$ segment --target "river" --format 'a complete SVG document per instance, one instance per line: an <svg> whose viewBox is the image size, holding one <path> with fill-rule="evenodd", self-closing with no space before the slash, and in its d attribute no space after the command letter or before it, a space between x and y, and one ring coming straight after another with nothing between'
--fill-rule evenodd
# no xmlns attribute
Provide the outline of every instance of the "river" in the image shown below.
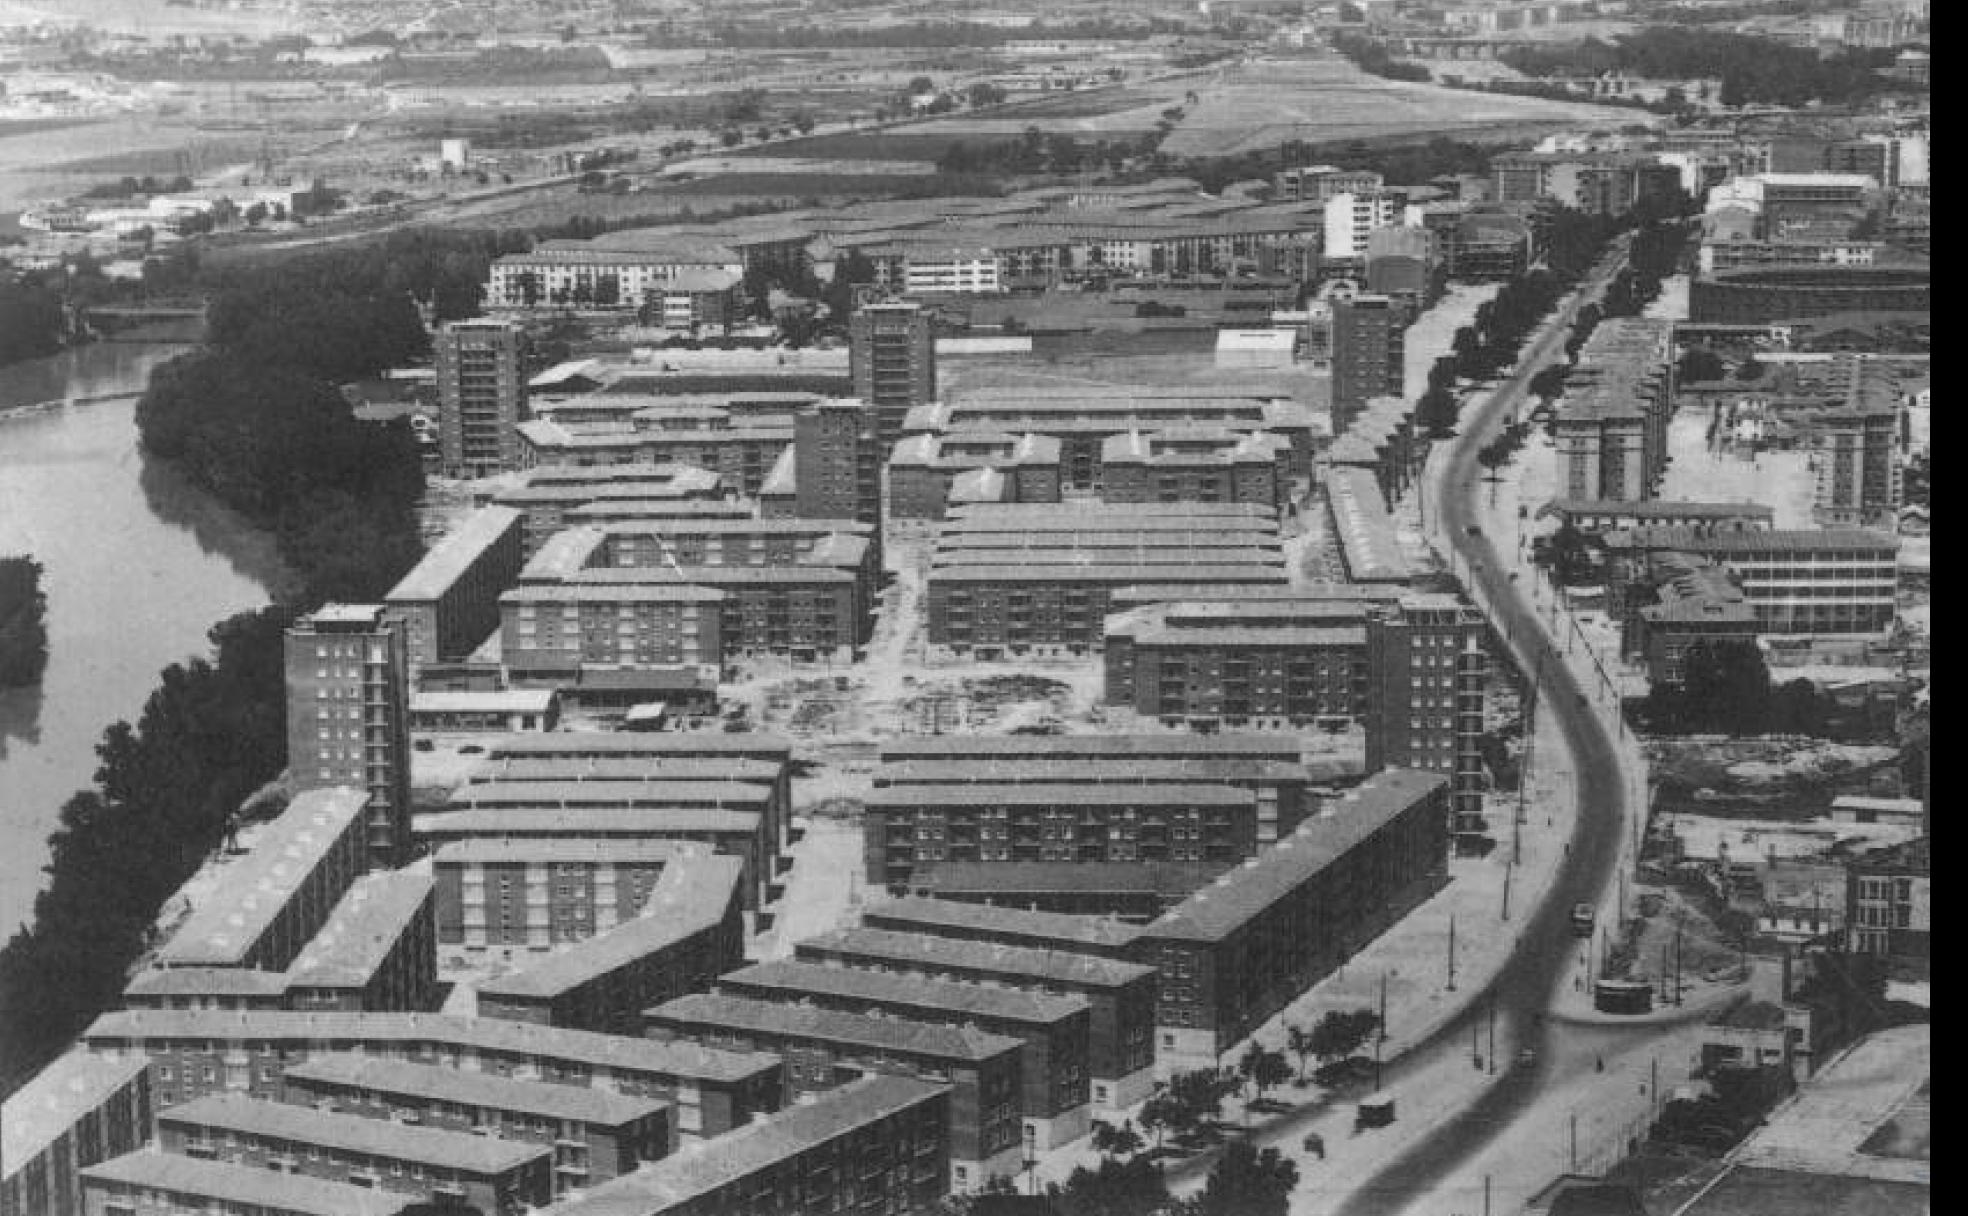
<svg viewBox="0 0 1968 1216"><path fill-rule="evenodd" d="M284 575L271 538L138 451L133 407L150 368L185 349L182 345L103 343L0 369L0 554L30 554L43 564L51 656L40 687L0 692L0 936L28 919L45 878L46 840L69 796L93 784L96 746L105 728L117 720L136 721L164 666L208 651L208 628L230 614L264 605Z"/></svg>

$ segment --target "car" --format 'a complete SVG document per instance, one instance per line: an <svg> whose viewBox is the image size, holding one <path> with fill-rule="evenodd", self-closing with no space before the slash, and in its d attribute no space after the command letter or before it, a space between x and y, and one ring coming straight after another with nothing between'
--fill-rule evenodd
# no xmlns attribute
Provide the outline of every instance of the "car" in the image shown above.
<svg viewBox="0 0 1968 1216"><path fill-rule="evenodd" d="M1467 536L1476 537L1480 537L1482 534L1480 527L1474 524L1469 524L1466 529Z"/></svg>
<svg viewBox="0 0 1968 1216"><path fill-rule="evenodd" d="M1596 910L1593 904L1585 901L1575 904L1571 914L1571 922L1574 935L1582 937L1589 936L1593 933L1596 917Z"/></svg>
<svg viewBox="0 0 1968 1216"><path fill-rule="evenodd" d="M1528 1046L1519 1050L1516 1057L1518 1067L1527 1067L1534 1064L1537 1058L1536 1051Z"/></svg>

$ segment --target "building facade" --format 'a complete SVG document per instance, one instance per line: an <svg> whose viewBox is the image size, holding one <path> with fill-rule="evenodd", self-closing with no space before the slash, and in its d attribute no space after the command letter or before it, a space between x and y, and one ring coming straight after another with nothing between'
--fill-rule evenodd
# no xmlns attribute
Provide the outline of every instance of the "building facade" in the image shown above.
<svg viewBox="0 0 1968 1216"><path fill-rule="evenodd" d="M0 1119L0 1216L83 1216L86 1207L83 1170L142 1147L150 1138L153 1112L149 1070L145 1060L105 1058L73 1050L54 1061L5 1100Z"/></svg>
<svg viewBox="0 0 1968 1216"><path fill-rule="evenodd" d="M464 659L499 628L498 596L515 583L524 561L524 516L512 507L484 506L443 537L385 597L384 608L403 625L407 655L412 678L429 663Z"/></svg>
<svg viewBox="0 0 1968 1216"><path fill-rule="evenodd" d="M371 864L389 869L407 861L410 841L409 659L406 628L382 606L329 604L296 622L287 632L285 646L289 780L301 791L338 786L352 787L367 794L366 844Z"/></svg>
<svg viewBox="0 0 1968 1216"><path fill-rule="evenodd" d="M877 437L883 457L902 434L902 423L910 409L934 401L938 392L932 315L919 305L905 301L866 305L855 312L849 320L850 375L856 396L873 410Z"/></svg>
<svg viewBox="0 0 1968 1216"><path fill-rule="evenodd" d="M520 467L517 428L527 418L526 333L517 322L488 319L449 322L434 337L433 348L439 399L438 431L441 465L448 477L482 477Z"/></svg>
<svg viewBox="0 0 1968 1216"><path fill-rule="evenodd" d="M1386 296L1359 295L1333 301L1333 367L1331 393L1333 432L1342 433L1372 397L1404 397L1405 333L1410 317L1405 306Z"/></svg>

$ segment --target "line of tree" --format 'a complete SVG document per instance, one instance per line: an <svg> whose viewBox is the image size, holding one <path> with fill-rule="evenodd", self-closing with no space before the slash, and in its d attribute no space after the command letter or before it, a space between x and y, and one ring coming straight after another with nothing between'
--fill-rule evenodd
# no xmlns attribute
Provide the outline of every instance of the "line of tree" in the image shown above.
<svg viewBox="0 0 1968 1216"><path fill-rule="evenodd" d="M1591 38L1572 44L1526 44L1501 55L1504 64L1531 77L1596 76L1613 72L1650 79L1720 79L1719 102L1724 105L1771 104L1796 107L1814 101L1837 105L1861 100L1892 87L1876 70L1892 62L1893 51L1850 50L1822 57L1817 50L1752 35L1675 26L1651 26L1608 43Z"/></svg>
<svg viewBox="0 0 1968 1216"><path fill-rule="evenodd" d="M1035 19L1021 27L958 21L851 27L729 21L710 24L695 37L703 44L752 49L836 47L909 49L986 48L1038 37L1061 40L1135 40L1158 34L1181 34L1189 28L1181 21L1150 17L1145 20L1113 21L1086 19L1070 22L1048 22ZM665 33L661 46L678 45Z"/></svg>
<svg viewBox="0 0 1968 1216"><path fill-rule="evenodd" d="M1396 58L1384 44L1368 36L1348 31L1338 31L1333 34L1331 41L1333 48L1364 72L1387 79L1416 82L1429 82L1433 77L1425 65Z"/></svg>
<svg viewBox="0 0 1968 1216"><path fill-rule="evenodd" d="M938 171L947 174L990 174L1029 175L1047 173L1077 173L1106 169L1119 172L1130 160L1154 156L1173 121L1164 119L1157 131L1134 139L1099 139L1085 143L1063 132L1047 132L1035 125L1027 128L1017 139L975 143L960 140L949 144L935 162Z"/></svg>
<svg viewBox="0 0 1968 1216"><path fill-rule="evenodd" d="M46 597L41 584L44 568L29 555L0 557L0 689L31 686L40 682L48 659L48 641L46 627Z"/></svg>
<svg viewBox="0 0 1968 1216"><path fill-rule="evenodd" d="M115 1006L133 964L150 944L150 929L165 902L223 839L236 807L285 768L283 635L294 613L280 606L232 617L211 630L212 656L167 667L136 722L111 725L99 746L95 789L77 793L64 806L49 841L48 885L35 899L32 923L13 934L0 955L0 1090L11 1092L49 1062L103 1010Z"/></svg>
<svg viewBox="0 0 1968 1216"><path fill-rule="evenodd" d="M1640 709L1649 730L1664 734L1723 734L1742 736L1773 733L1816 736L1826 734L1832 709L1813 683L1802 678L1775 685L1760 649L1749 639L1704 639L1691 644L1682 658L1683 679L1680 683L1654 682Z"/></svg>
<svg viewBox="0 0 1968 1216"><path fill-rule="evenodd" d="M65 326L62 297L41 275L0 282L0 366L53 354L61 349Z"/></svg>

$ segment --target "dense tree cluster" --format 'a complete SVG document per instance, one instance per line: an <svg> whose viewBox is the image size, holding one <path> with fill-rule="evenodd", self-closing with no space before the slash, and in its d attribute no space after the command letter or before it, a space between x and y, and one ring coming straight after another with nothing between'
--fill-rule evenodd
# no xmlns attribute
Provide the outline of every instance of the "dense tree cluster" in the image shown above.
<svg viewBox="0 0 1968 1216"><path fill-rule="evenodd" d="M0 1043L7 1045L0 1087L10 1091L47 1063L102 1010L115 1004L131 966L146 946L157 911L224 837L235 808L285 767L283 633L293 618L290 610L276 607L231 618L212 629L213 657L167 667L134 728L123 722L110 727L98 749L97 789L76 794L64 807L50 842L49 886L36 898L32 926L18 931L0 952Z"/></svg>
<svg viewBox="0 0 1968 1216"><path fill-rule="evenodd" d="M1048 173L1075 173L1103 170L1119 171L1132 159L1153 156L1173 122L1164 118L1157 131L1137 139L1095 140L1085 143L1063 132L1045 132L1036 126L1028 127L1018 139L975 144L960 140L949 145L935 163L939 171L946 174L995 174L1024 175Z"/></svg>
<svg viewBox="0 0 1968 1216"><path fill-rule="evenodd" d="M27 359L42 357L57 352L61 347L64 324L61 294L36 278L0 282L0 366Z"/></svg>
<svg viewBox="0 0 1968 1216"><path fill-rule="evenodd" d="M820 26L759 21L728 21L709 24L698 37L706 44L759 49L832 47L918 49L999 47L1009 42L1040 37L1059 40L1136 39L1159 33L1178 34L1188 29L1183 22L1158 18L1121 22L1088 18L1070 22L1043 22L1036 20L1021 26L955 21L881 25ZM666 35L663 45L676 45Z"/></svg>
<svg viewBox="0 0 1968 1216"><path fill-rule="evenodd" d="M1368 36L1346 31L1338 31L1331 37L1334 48L1363 71L1384 78L1403 81L1426 82L1432 79L1430 71L1423 64L1396 59L1384 44Z"/></svg>
<svg viewBox="0 0 1968 1216"><path fill-rule="evenodd" d="M45 621L46 598L41 586L42 566L30 556L0 557L0 688L22 687L39 683L49 655Z"/></svg>
<svg viewBox="0 0 1968 1216"><path fill-rule="evenodd" d="M1825 732L1831 711L1811 681L1800 679L1774 686L1760 649L1750 640L1702 640L1691 644L1683 658L1684 677L1680 685L1658 682L1651 687L1641 710L1650 729L1665 734L1714 733L1742 736L1769 733L1817 735Z"/></svg>
<svg viewBox="0 0 1968 1216"><path fill-rule="evenodd" d="M1891 84L1874 70L1884 62L1877 53L1858 51L1821 57L1817 50L1750 35L1670 26L1651 26L1609 43L1590 38L1571 44L1527 44L1502 55L1504 64L1531 77L1594 76L1612 72L1652 79L1720 79L1723 105L1768 104L1797 107L1815 100L1835 104L1862 100Z"/></svg>

